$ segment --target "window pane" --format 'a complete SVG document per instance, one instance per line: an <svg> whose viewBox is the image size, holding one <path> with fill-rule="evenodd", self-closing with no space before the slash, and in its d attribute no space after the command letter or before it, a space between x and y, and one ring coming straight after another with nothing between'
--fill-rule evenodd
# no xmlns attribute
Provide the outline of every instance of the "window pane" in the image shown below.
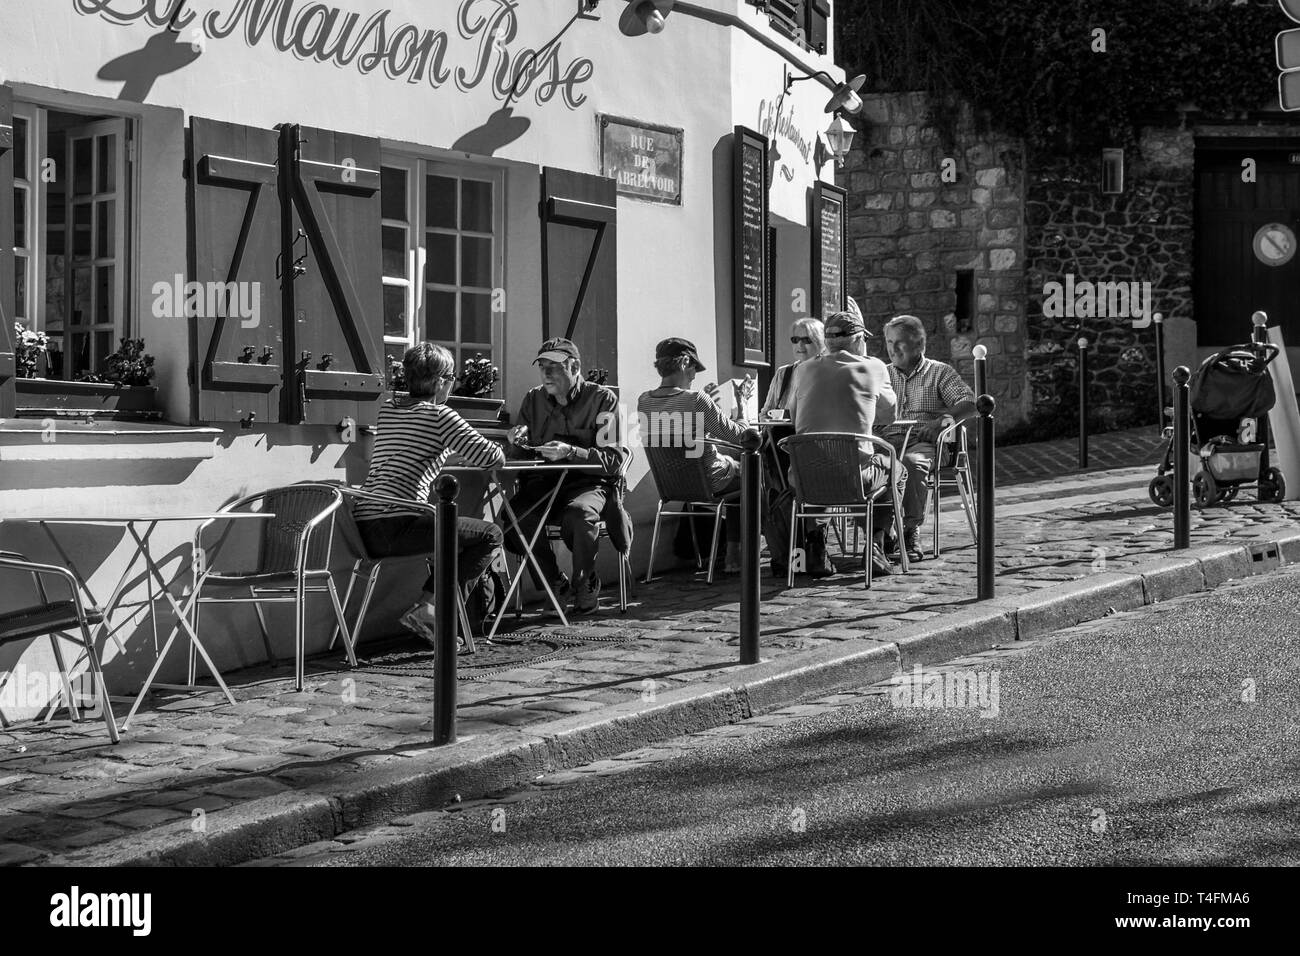
<svg viewBox="0 0 1300 956"><path fill-rule="evenodd" d="M461 240L462 262L461 285L488 288L492 286L492 239L463 236Z"/></svg>
<svg viewBox="0 0 1300 956"><path fill-rule="evenodd" d="M381 167L381 206L383 218L407 222L407 173L404 169L389 167Z"/></svg>
<svg viewBox="0 0 1300 956"><path fill-rule="evenodd" d="M457 201L457 179L431 175L426 177L426 226L456 229L457 225L456 207Z"/></svg>
<svg viewBox="0 0 1300 956"><path fill-rule="evenodd" d="M383 291L384 305L384 336L405 338L407 334L407 290L403 287L386 286Z"/></svg>
<svg viewBox="0 0 1300 956"><path fill-rule="evenodd" d="M28 180L27 165L27 133L28 121L20 117L14 117L14 175L16 179Z"/></svg>
<svg viewBox="0 0 1300 956"><path fill-rule="evenodd" d="M478 293L462 293L462 320L461 341L465 343L479 343L489 347L491 341L492 322L491 305L491 295Z"/></svg>
<svg viewBox="0 0 1300 956"><path fill-rule="evenodd" d="M407 278L407 248L406 229L402 227L384 226L382 230L382 247L383 275L388 277Z"/></svg>
<svg viewBox="0 0 1300 956"><path fill-rule="evenodd" d="M73 256L77 258L89 258L91 254L91 230L92 206L88 203L82 203L74 207L73 216Z"/></svg>
<svg viewBox="0 0 1300 956"><path fill-rule="evenodd" d="M115 191L116 159L116 134L97 137L98 155L98 192L103 193Z"/></svg>
<svg viewBox="0 0 1300 956"><path fill-rule="evenodd" d="M103 371L106 357L114 351L113 344L113 332L105 330L95 331L95 361L96 371Z"/></svg>
<svg viewBox="0 0 1300 956"><path fill-rule="evenodd" d="M81 371L89 369L89 358L90 336L85 333L77 333L72 336L72 374L73 378Z"/></svg>
<svg viewBox="0 0 1300 956"><path fill-rule="evenodd" d="M115 253L114 245L115 235L114 229L115 209L115 200L105 200L97 203L97 229L96 258L112 258Z"/></svg>
<svg viewBox="0 0 1300 956"><path fill-rule="evenodd" d="M437 233L427 233L427 256L425 282L456 285L456 236Z"/></svg>
<svg viewBox="0 0 1300 956"><path fill-rule="evenodd" d="M102 266L96 268L96 316L95 320L97 324L114 322L115 318L114 299L114 266Z"/></svg>
<svg viewBox="0 0 1300 956"><path fill-rule="evenodd" d="M27 189L22 187L16 187L14 193L15 224L14 241L15 248L26 248L26 211L28 195Z"/></svg>
<svg viewBox="0 0 1300 956"><path fill-rule="evenodd" d="M15 261L16 314L30 329L32 323L27 318L26 297L28 261L27 256L16 256Z"/></svg>
<svg viewBox="0 0 1300 956"><path fill-rule="evenodd" d="M426 297L426 338L436 341L449 342L456 342L456 293L428 290Z"/></svg>
<svg viewBox="0 0 1300 956"><path fill-rule="evenodd" d="M72 325L86 325L91 323L91 270L87 268L78 268L73 270L72 311Z"/></svg>
<svg viewBox="0 0 1300 956"><path fill-rule="evenodd" d="M492 232L492 183L470 180L462 180L462 193L461 228L468 231Z"/></svg>
<svg viewBox="0 0 1300 956"><path fill-rule="evenodd" d="M46 255L45 259L46 275L44 292L45 298L44 321L44 330L49 334L56 331L61 332L64 327L66 307L66 268L64 256L59 255Z"/></svg>
<svg viewBox="0 0 1300 956"><path fill-rule="evenodd" d="M90 193L92 186L92 148L90 139L74 140L73 153L73 190L75 195L86 195Z"/></svg>

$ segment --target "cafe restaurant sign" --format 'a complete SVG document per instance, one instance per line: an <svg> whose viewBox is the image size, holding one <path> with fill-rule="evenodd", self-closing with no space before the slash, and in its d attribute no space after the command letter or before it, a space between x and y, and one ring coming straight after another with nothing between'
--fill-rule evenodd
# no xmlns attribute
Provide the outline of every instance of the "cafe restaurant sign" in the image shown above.
<svg viewBox="0 0 1300 956"><path fill-rule="evenodd" d="M380 69L388 79L440 88L451 82L463 93L487 83L498 100L520 99L531 90L541 106L559 94L568 109L578 109L588 98L581 88L593 77L594 67L590 58L563 59L560 42L549 45L541 55L528 47L512 46L519 32L519 0L460 0L452 32L395 22L391 9L377 9L365 15L325 3L296 0L210 0L205 4L188 0L73 0L75 11L88 17L97 15L115 26L142 20L157 29L170 27L198 53L205 52L207 39L222 40L238 33L249 47L267 46L300 59L354 68L363 75ZM452 7L439 1L428 6L440 11Z"/></svg>
<svg viewBox="0 0 1300 956"><path fill-rule="evenodd" d="M647 201L681 205L681 187L683 130L650 125L603 115L599 117L600 127L600 161L603 176L615 179L619 194Z"/></svg>

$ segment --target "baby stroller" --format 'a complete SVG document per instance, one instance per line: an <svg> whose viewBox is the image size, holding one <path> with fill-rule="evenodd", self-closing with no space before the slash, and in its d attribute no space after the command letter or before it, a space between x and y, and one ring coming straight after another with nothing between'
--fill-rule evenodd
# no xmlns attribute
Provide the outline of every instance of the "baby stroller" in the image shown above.
<svg viewBox="0 0 1300 956"><path fill-rule="evenodd" d="M1278 355L1279 347L1265 342L1234 346L1207 357L1190 381L1190 452L1196 459L1192 490L1195 502L1202 507L1233 500L1241 487L1256 486L1258 501L1282 502L1286 489L1283 473L1269 464L1267 415L1277 400L1268 366ZM1166 427L1163 453L1157 476L1149 484L1149 496L1161 508L1173 505L1173 455L1183 451L1174 447L1173 427Z"/></svg>

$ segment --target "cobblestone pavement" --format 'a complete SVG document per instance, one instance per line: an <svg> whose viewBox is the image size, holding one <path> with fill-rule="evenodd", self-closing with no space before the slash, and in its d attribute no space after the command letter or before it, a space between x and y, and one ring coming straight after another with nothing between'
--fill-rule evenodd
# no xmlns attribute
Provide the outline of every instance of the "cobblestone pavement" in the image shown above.
<svg viewBox="0 0 1300 956"><path fill-rule="evenodd" d="M998 485L1002 486L1078 472L1078 441L1076 437L1049 442L997 448L996 469ZM1154 467L1160 459L1163 440L1156 425L1109 433L1091 437L1089 443L1089 471L1100 471L1137 465L1150 465L1154 476Z"/></svg>
<svg viewBox="0 0 1300 956"><path fill-rule="evenodd" d="M370 650L371 665L349 672L332 656L310 661L304 693L293 692L287 667L227 673L239 703L230 707L217 693L160 695L134 719L120 746L109 745L101 721L26 723L0 731L0 864L24 863L182 820L202 828L206 814L246 801L327 780L336 781L428 751L432 738L432 668L410 671L388 666ZM462 740L661 693L709 678L738 659L738 580L724 575L711 587L700 574L680 570L638 586L626 617L607 596L600 613L564 629L530 613L521 628L554 643L550 658L460 683L459 733ZM1145 498L1149 467L1051 478L1009 488L998 497L998 597L1009 597L1169 553L1172 543L1172 515L1159 511ZM880 638L901 623L928 620L975 603L975 554L963 518L945 504L943 557L915 565L911 574L878 578L870 591L863 588L858 559L842 558L842 574L819 581L799 577L793 590L767 575L763 587L763 656L770 659L839 641ZM1193 546L1294 528L1300 501L1268 506L1242 500L1192 516Z"/></svg>

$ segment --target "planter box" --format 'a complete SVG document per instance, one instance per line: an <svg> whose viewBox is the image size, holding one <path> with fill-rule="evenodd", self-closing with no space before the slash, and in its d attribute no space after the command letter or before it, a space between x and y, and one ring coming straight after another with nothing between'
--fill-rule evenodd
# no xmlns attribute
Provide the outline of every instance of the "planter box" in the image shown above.
<svg viewBox="0 0 1300 956"><path fill-rule="evenodd" d="M20 378L16 380L19 408L36 407L51 409L72 409L106 411L157 411L157 386L125 386L101 383L69 382L54 379Z"/></svg>
<svg viewBox="0 0 1300 956"><path fill-rule="evenodd" d="M446 405L460 413L467 421L500 423L500 413L504 404L504 399L461 396L452 395L448 397Z"/></svg>

